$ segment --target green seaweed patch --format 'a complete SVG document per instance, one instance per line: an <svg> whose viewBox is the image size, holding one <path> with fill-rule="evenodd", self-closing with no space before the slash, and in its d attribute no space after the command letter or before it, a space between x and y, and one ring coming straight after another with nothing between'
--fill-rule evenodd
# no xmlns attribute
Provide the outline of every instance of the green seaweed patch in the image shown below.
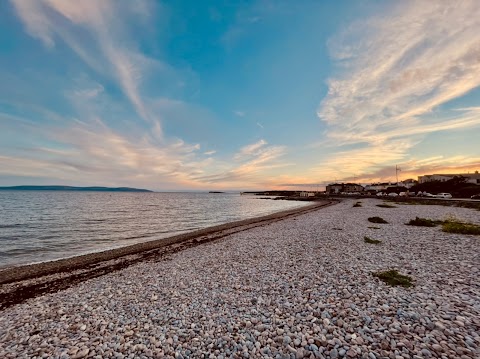
<svg viewBox="0 0 480 359"><path fill-rule="evenodd" d="M380 229L380 227L370 226L367 228L372 229Z"/></svg>
<svg viewBox="0 0 480 359"><path fill-rule="evenodd" d="M383 224L387 224L388 222L382 218L377 216L373 217L369 217L368 220L369 222L374 223Z"/></svg>
<svg viewBox="0 0 480 359"><path fill-rule="evenodd" d="M366 236L364 236L364 241L365 243L374 244L379 244L383 242L379 240L372 239Z"/></svg>
<svg viewBox="0 0 480 359"><path fill-rule="evenodd" d="M434 227L439 224L443 222L439 221L436 221L429 219L417 217L416 218L409 221L406 225L416 226L427 227Z"/></svg>
<svg viewBox="0 0 480 359"><path fill-rule="evenodd" d="M443 232L459 234L476 235L480 235L480 226L475 224L459 222L457 221L445 221L442 225L442 230Z"/></svg>
<svg viewBox="0 0 480 359"><path fill-rule="evenodd" d="M378 204L375 206L382 208L396 208L398 207L388 204L384 203L382 204Z"/></svg>
<svg viewBox="0 0 480 359"><path fill-rule="evenodd" d="M461 200L447 201L440 199L434 200L436 199L407 198L401 198L403 199L398 199L393 202L398 205L402 204L407 205L439 205L453 207L472 208L480 211L480 202L474 201L465 201Z"/></svg>
<svg viewBox="0 0 480 359"><path fill-rule="evenodd" d="M355 207L362 207L362 206L361 202L357 202L352 206Z"/></svg>
<svg viewBox="0 0 480 359"><path fill-rule="evenodd" d="M413 278L409 276L400 274L397 270L391 269L391 270L380 272L372 273L373 275L388 284L392 286L396 286L411 287L414 285L413 282Z"/></svg>

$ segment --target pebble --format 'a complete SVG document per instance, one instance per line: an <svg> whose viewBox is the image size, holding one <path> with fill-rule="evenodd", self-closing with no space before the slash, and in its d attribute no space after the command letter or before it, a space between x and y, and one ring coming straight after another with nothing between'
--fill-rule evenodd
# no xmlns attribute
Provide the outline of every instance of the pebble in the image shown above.
<svg viewBox="0 0 480 359"><path fill-rule="evenodd" d="M337 358L339 354L337 350L338 349L332 349L330 352L330 357L331 359L335 359Z"/></svg>
<svg viewBox="0 0 480 359"><path fill-rule="evenodd" d="M477 237L444 233L440 227L411 227L404 224L416 216L438 220L453 217L479 224L478 211L457 207L402 205L389 209L376 207L382 200L362 199L362 208L352 208L353 200L346 199L337 205L225 236L221 239L174 253L165 260L146 261L87 281L65 290L44 295L3 310L0 316L0 358L34 357L79 358L261 358L315 358L326 359L349 358L455 358L472 359L480 357L480 308L478 304L480 292L475 280L480 276L478 257L471 253L480 253L480 242ZM415 278L415 288L390 287L372 276L371 272L394 268ZM367 217L380 216L390 222L371 230ZM382 240L381 246L373 246L364 242L364 236Z"/></svg>
<svg viewBox="0 0 480 359"><path fill-rule="evenodd" d="M356 351L352 348L350 348L347 353L347 356L351 358L353 358L357 356L357 351Z"/></svg>
<svg viewBox="0 0 480 359"><path fill-rule="evenodd" d="M432 356L431 352L427 349L422 349L421 352L422 355L428 358L430 358Z"/></svg>

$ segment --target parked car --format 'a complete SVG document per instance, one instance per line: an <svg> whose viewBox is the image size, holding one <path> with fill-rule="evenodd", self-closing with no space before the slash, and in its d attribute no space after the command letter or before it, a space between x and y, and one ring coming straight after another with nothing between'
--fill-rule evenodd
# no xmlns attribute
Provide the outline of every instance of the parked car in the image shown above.
<svg viewBox="0 0 480 359"><path fill-rule="evenodd" d="M387 195L390 197L396 197L399 195L397 193L393 192L392 192Z"/></svg>
<svg viewBox="0 0 480 359"><path fill-rule="evenodd" d="M475 194L477 195L473 195L472 194L471 199L480 199L480 194Z"/></svg>
<svg viewBox="0 0 480 359"><path fill-rule="evenodd" d="M434 197L439 198L452 198L452 195L449 193L439 193Z"/></svg>
<svg viewBox="0 0 480 359"><path fill-rule="evenodd" d="M400 191L399 196L403 197L407 197L408 196L407 192L401 192Z"/></svg>
<svg viewBox="0 0 480 359"><path fill-rule="evenodd" d="M379 192L375 195L379 197L380 197L384 195L383 192Z"/></svg>
<svg viewBox="0 0 480 359"><path fill-rule="evenodd" d="M429 193L428 193L425 191L421 192L423 191L419 191L417 194L418 197L432 197L433 195Z"/></svg>

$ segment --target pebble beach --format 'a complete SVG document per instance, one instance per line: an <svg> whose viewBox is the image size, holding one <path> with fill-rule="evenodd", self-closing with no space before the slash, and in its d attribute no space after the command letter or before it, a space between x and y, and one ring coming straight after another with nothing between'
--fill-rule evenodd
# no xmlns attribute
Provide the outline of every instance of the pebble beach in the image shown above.
<svg viewBox="0 0 480 359"><path fill-rule="evenodd" d="M362 207L352 207L356 200L347 199L338 204L229 235L218 240L180 251L158 261L147 261L86 281L62 291L34 298L0 311L0 358L292 358L393 358L480 358L480 236L443 233L440 227L413 227L404 224L417 216L438 221L451 217L480 225L480 212L474 209L427 205L398 205L394 208L376 207L384 201L377 199L361 199ZM415 286L409 288L391 287L371 274L393 268L413 278ZM374 224L366 220L374 215L384 218L388 224ZM364 236L381 241L378 245L365 243Z"/></svg>

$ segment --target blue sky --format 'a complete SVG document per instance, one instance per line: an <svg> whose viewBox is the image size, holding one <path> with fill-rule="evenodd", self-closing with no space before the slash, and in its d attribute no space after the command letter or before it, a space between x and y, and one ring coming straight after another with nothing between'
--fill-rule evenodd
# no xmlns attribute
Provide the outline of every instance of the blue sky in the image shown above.
<svg viewBox="0 0 480 359"><path fill-rule="evenodd" d="M475 0L462 2L388 1L109 1L13 0L0 3L0 185L37 184L137 186L158 190L296 188L300 185L323 184L336 180L357 180L363 182L395 179L395 164L402 168L401 179L421 174L480 170L480 39L480 5Z"/></svg>

